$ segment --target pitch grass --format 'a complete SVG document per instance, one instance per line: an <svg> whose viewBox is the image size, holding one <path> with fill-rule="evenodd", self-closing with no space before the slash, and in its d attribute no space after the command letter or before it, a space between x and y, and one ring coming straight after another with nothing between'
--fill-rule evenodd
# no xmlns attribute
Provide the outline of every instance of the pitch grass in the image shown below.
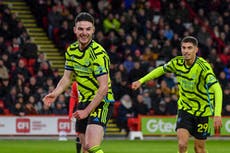
<svg viewBox="0 0 230 153"><path fill-rule="evenodd" d="M74 140L63 141L51 140L0 140L0 152L3 153L75 153L75 145ZM177 140L142 140L144 141L136 140L132 141L126 140L105 140L102 145L102 147L105 153L177 153ZM207 145L208 153L230 153L230 140L208 140ZM193 143L192 139L189 143L189 153L194 153L193 148Z"/></svg>

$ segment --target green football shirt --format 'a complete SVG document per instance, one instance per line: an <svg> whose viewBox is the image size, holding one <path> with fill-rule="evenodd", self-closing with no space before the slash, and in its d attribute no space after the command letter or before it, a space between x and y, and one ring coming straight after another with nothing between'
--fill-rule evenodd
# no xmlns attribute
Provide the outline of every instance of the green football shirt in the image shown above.
<svg viewBox="0 0 230 153"><path fill-rule="evenodd" d="M163 66L165 72L169 72L174 73L177 79L178 83L179 92L178 109L181 109L186 111L196 116L210 116L214 114L214 103L215 99L214 96L214 92L208 89L212 86L212 85L218 82L209 63L204 60L203 58L199 57L198 56L192 66L189 66L185 65L184 59L182 56L178 56L173 59L167 63Z"/></svg>
<svg viewBox="0 0 230 153"><path fill-rule="evenodd" d="M109 87L107 95L104 97L103 101L106 102L114 102L114 97L112 91L110 76L109 71L110 61L109 57L107 53L101 45L96 42L92 40L90 44L83 50L81 50L80 51L78 42L76 42L72 44L68 47L67 51L65 54L66 60L65 65L65 69L68 70L73 71L76 77L76 80L78 84L78 89L80 94L79 101L80 102L88 102L92 101L98 90L99 86L97 79L97 77L106 74L108 74L108 87Z"/></svg>

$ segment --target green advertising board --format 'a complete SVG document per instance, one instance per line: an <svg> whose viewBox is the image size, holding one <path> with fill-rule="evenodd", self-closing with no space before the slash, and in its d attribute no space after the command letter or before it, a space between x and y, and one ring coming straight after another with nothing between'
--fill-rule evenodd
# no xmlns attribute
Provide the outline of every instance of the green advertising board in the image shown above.
<svg viewBox="0 0 230 153"><path fill-rule="evenodd" d="M153 116L155 117L141 117L141 127L143 135L174 135L176 134L175 132L176 122L176 117L157 117Z"/></svg>
<svg viewBox="0 0 230 153"><path fill-rule="evenodd" d="M175 129L176 125L176 116L169 117L155 116L142 116L141 119L141 128L143 135L176 135ZM230 118L228 117L223 117L222 119L222 123L221 133L220 131L221 136L230 136ZM211 126L211 135L214 135L214 131L213 126ZM212 118L210 124L210 125L214 125L213 124Z"/></svg>
<svg viewBox="0 0 230 153"><path fill-rule="evenodd" d="M226 136L230 136L230 118L228 117L223 117L222 120L222 126L220 134L221 132L221 135Z"/></svg>

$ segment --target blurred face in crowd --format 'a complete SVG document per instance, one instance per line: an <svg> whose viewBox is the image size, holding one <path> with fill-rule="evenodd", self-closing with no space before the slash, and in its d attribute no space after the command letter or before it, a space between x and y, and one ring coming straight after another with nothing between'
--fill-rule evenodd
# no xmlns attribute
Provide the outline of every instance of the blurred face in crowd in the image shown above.
<svg viewBox="0 0 230 153"><path fill-rule="evenodd" d="M92 23L88 21L78 21L80 22L76 22L73 31L74 29L74 32L78 40L80 47L80 49L84 49L90 42L92 39L93 35L95 31L95 27L94 27L93 23Z"/></svg>

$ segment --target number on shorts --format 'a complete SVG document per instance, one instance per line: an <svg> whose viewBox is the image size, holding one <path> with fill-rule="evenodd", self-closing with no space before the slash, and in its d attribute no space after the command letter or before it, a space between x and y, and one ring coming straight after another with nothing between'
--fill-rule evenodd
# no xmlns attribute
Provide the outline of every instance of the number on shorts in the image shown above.
<svg viewBox="0 0 230 153"><path fill-rule="evenodd" d="M98 112L94 111L95 112L91 112L90 116L96 117L100 118L101 117L101 113L102 109L98 109Z"/></svg>
<svg viewBox="0 0 230 153"><path fill-rule="evenodd" d="M198 128L197 131L201 133L203 132L207 132L208 128L208 123L204 123L206 124L198 124Z"/></svg>

